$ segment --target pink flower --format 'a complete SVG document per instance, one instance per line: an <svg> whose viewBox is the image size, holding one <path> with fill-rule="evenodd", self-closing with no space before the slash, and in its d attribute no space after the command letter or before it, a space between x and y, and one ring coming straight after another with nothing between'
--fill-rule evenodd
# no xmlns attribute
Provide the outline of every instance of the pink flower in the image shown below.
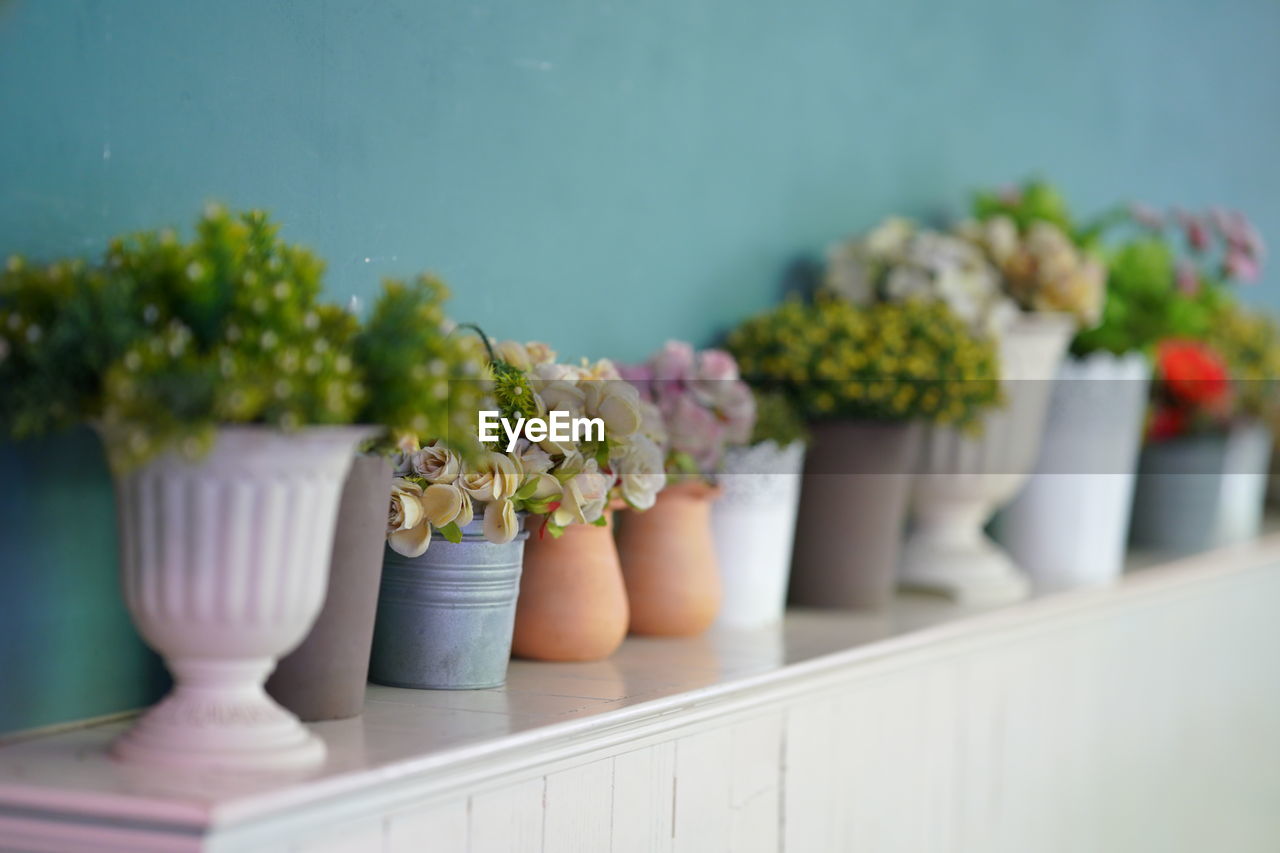
<svg viewBox="0 0 1280 853"><path fill-rule="evenodd" d="M1165 223L1163 214L1155 208L1149 205L1135 202L1129 205L1129 211L1132 218L1142 226L1154 230L1163 229Z"/></svg>
<svg viewBox="0 0 1280 853"><path fill-rule="evenodd" d="M1260 277L1260 266L1252 256L1234 246L1228 248L1223 263L1223 276L1246 282L1254 282Z"/></svg>
<svg viewBox="0 0 1280 853"><path fill-rule="evenodd" d="M1200 283L1197 269L1194 264L1185 259L1180 259L1177 264L1176 279L1178 289L1183 293L1190 296L1195 294L1199 291Z"/></svg>
<svg viewBox="0 0 1280 853"><path fill-rule="evenodd" d="M706 349L697 354L696 378L702 380L737 380L739 376L738 366L733 356L723 350L717 349Z"/></svg>
<svg viewBox="0 0 1280 853"><path fill-rule="evenodd" d="M1182 210L1175 209L1174 215L1178 223L1184 230L1187 242L1194 252L1203 252L1209 247L1209 231L1206 223L1199 218Z"/></svg>
<svg viewBox="0 0 1280 853"><path fill-rule="evenodd" d="M654 380L662 382L692 378L695 361L694 349L689 343L680 341L667 341L663 348L650 360Z"/></svg>
<svg viewBox="0 0 1280 853"><path fill-rule="evenodd" d="M698 404L692 396L685 395L673 400L671 410L665 414L670 448L672 452L689 454L701 471L712 471L718 465L723 448L725 430L712 411Z"/></svg>

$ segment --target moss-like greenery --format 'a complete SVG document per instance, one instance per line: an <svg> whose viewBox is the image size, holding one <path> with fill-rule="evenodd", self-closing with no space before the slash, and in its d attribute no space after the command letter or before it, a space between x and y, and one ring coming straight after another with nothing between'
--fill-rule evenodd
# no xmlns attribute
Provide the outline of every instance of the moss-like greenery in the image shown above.
<svg viewBox="0 0 1280 853"><path fill-rule="evenodd" d="M977 338L942 302L910 301L859 307L837 298L819 295L812 304L793 300L749 319L728 336L728 349L737 357L744 377L759 387L784 390L807 420L850 418L902 420L917 418L964 427L976 425L983 411L1001 401L997 352L989 340Z"/></svg>

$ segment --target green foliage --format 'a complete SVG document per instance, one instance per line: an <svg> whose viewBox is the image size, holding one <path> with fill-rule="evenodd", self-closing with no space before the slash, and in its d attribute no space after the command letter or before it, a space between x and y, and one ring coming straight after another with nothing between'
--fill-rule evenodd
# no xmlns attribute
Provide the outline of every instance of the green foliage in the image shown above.
<svg viewBox="0 0 1280 853"><path fill-rule="evenodd" d="M211 205L197 224L195 239L184 243L171 231L146 232L113 241L106 254L105 271L110 285L130 295L143 332L106 371L101 418L114 466L129 468L172 445L193 457L208 448L218 424L253 423L292 429L309 424L351 423L366 396L351 353L359 322L337 307L317 303L324 263L304 248L284 244L266 215L256 211L235 215Z"/></svg>
<svg viewBox="0 0 1280 853"><path fill-rule="evenodd" d="M464 439L474 431L474 416L482 392L478 381L484 357L475 339L467 335L454 335L443 306L449 295L448 287L436 277L421 275L409 282L391 279L384 282L381 295L355 341L355 358L368 393L359 415L360 422L384 425L390 430L392 442L407 434L440 438L456 449L471 447Z"/></svg>
<svg viewBox="0 0 1280 853"><path fill-rule="evenodd" d="M1120 354L1133 351L1151 352L1160 340L1168 338L1203 340L1211 329L1213 313L1230 300L1221 287L1211 284L1201 287L1194 293L1185 292L1176 286L1176 256L1174 251L1161 237L1145 236L1124 243L1108 253L1108 290L1101 324L1078 335L1073 342L1072 351L1079 356L1100 350Z"/></svg>
<svg viewBox="0 0 1280 853"><path fill-rule="evenodd" d="M1019 187L990 191L981 191L975 194L972 207L974 216L980 220L1002 215L1010 217L1022 232L1027 231L1034 222L1043 221L1056 225L1066 233L1078 239L1079 235L1064 197L1050 184L1041 180L1029 180Z"/></svg>
<svg viewBox="0 0 1280 853"><path fill-rule="evenodd" d="M101 368L118 358L140 329L124 308L129 295L109 288L100 272L82 261L63 261L36 266L14 256L0 275L0 437L19 439L65 430L95 414L92 407L101 394Z"/></svg>
<svg viewBox="0 0 1280 853"><path fill-rule="evenodd" d="M780 447L785 447L797 441L805 443L809 442L809 433L803 419L791 399L781 391L752 388L755 400L756 418L750 443L754 445L768 441L772 441Z"/></svg>
<svg viewBox="0 0 1280 853"><path fill-rule="evenodd" d="M785 391L807 420L850 418L901 420L918 418L965 427L977 425L980 413L1001 401L997 353L991 341L974 337L967 326L944 304L934 301L910 301L858 307L840 299L819 295L811 305L793 300L749 319L729 335L728 348L738 359L744 377L757 386Z"/></svg>
<svg viewBox="0 0 1280 853"><path fill-rule="evenodd" d="M1231 302L1226 302L1213 308L1206 343L1223 358L1233 383L1233 410L1236 415L1274 421L1280 413L1277 409L1277 382L1280 378L1280 327L1273 316L1248 309Z"/></svg>

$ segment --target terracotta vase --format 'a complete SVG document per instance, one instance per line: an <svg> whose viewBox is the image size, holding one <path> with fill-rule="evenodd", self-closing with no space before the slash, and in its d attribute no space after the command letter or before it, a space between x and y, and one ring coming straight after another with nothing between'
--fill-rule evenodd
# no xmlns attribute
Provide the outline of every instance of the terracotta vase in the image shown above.
<svg viewBox="0 0 1280 853"><path fill-rule="evenodd" d="M540 532L542 517L531 517L526 521L530 536L526 544L513 641L514 656L547 661L597 661L608 657L618 648L628 631L629 609L617 547L613 538L612 511L606 511L607 526L571 525L558 539Z"/></svg>
<svg viewBox="0 0 1280 853"><path fill-rule="evenodd" d="M701 483L690 482L670 485L660 493L654 506L645 512L625 510L619 514L617 542L631 612L630 631L637 634L669 636L691 636L704 632L716 619L721 599L721 582L711 531L711 508L720 490Z"/></svg>

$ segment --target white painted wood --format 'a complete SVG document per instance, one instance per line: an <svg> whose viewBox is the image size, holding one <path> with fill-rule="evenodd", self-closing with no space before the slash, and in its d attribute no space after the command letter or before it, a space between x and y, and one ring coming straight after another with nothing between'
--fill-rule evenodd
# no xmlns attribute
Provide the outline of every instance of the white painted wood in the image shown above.
<svg viewBox="0 0 1280 853"><path fill-rule="evenodd" d="M680 640L630 639L614 659L597 664L514 664L509 689L455 695L373 688L364 718L315 726L331 754L323 771L300 778L152 772L109 761L104 748L124 726L117 721L0 746L0 849L58 850L213 851L716 850L1131 853L1137 851L1272 853L1280 849L1280 618L1280 537L1141 572L1114 588L1049 597L998 611L978 612L905 599L888 615L792 613L778 630Z"/></svg>
<svg viewBox="0 0 1280 853"><path fill-rule="evenodd" d="M352 826L328 830L299 843L291 845L289 849L295 853L383 853L386 849L386 821L378 819L367 819ZM425 849L420 846L418 850Z"/></svg>
<svg viewBox="0 0 1280 853"><path fill-rule="evenodd" d="M730 841L733 743L732 731L726 727L719 727L677 740L675 747L675 779L673 821L673 849L679 853L710 853L728 850Z"/></svg>
<svg viewBox="0 0 1280 853"><path fill-rule="evenodd" d="M782 745L784 720L782 712L773 712L734 725L730 731L729 794L730 821L728 837L729 849L737 853L749 851L777 851L780 842L781 808Z"/></svg>
<svg viewBox="0 0 1280 853"><path fill-rule="evenodd" d="M467 850L469 818L468 802L464 799L416 810L409 810L391 815L387 819L387 830L386 841L387 853L448 853Z"/></svg>
<svg viewBox="0 0 1280 853"><path fill-rule="evenodd" d="M612 853L661 853L672 850L675 765L675 744L671 741L613 756L613 780Z"/></svg>
<svg viewBox="0 0 1280 853"><path fill-rule="evenodd" d="M476 795L470 798L468 830L468 853L540 853L543 849L545 779L539 778Z"/></svg>
<svg viewBox="0 0 1280 853"><path fill-rule="evenodd" d="M548 851L594 853L609 850L612 831L613 793L613 763L611 759L601 759L581 766L550 775L546 779L544 850Z"/></svg>

